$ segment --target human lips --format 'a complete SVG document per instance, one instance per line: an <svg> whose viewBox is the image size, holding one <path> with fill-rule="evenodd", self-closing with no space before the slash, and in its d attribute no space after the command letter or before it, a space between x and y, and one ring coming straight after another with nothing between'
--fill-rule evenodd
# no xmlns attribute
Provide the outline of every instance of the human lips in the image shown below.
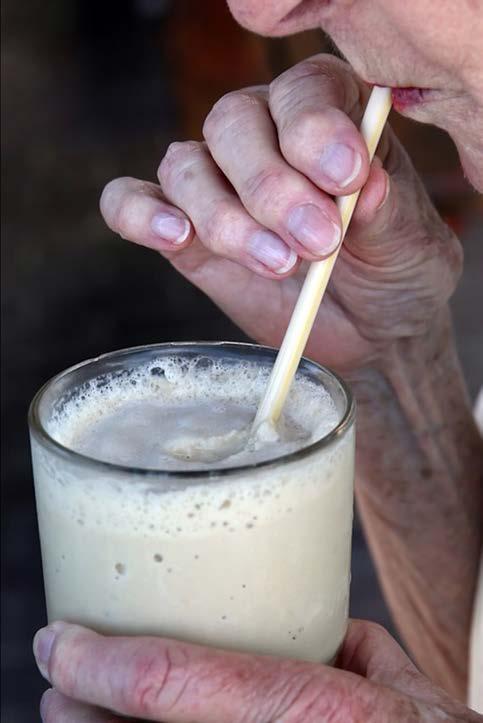
<svg viewBox="0 0 483 723"><path fill-rule="evenodd" d="M363 81L370 87L377 86L386 87L391 89L393 108L399 112L407 111L437 98L441 95L440 90L432 84L419 86L411 85L403 80L397 79L396 72L392 78L390 75L386 76L366 72L353 66Z"/></svg>
<svg viewBox="0 0 483 723"><path fill-rule="evenodd" d="M365 82L371 87L376 86L387 87L391 89L392 102L394 109L400 112L407 111L431 99L431 97L435 92L433 89L424 87L406 86L397 86L390 83L366 81Z"/></svg>
<svg viewBox="0 0 483 723"><path fill-rule="evenodd" d="M391 87L393 106L397 111L401 112L417 105L418 105L427 100L431 90L427 88L411 87Z"/></svg>

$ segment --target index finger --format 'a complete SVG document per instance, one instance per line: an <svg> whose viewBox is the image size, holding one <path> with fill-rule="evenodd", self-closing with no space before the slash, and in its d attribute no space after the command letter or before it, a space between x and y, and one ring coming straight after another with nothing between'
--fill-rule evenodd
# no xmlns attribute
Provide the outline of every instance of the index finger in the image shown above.
<svg viewBox="0 0 483 723"><path fill-rule="evenodd" d="M369 159L366 145L355 123L360 120L367 90L356 78L347 63L329 55L318 55L304 61L286 71L271 83L269 91L269 102L270 112L277 127L280 149L287 162L302 173L321 189L333 195L350 194L361 188L369 173Z"/></svg>
<svg viewBox="0 0 483 723"><path fill-rule="evenodd" d="M270 721L289 723L328 720L354 721L407 720L400 712L414 710L409 700L392 691L382 691L371 682L352 673L306 662L222 651L161 638L104 637L79 626L54 623L38 633L33 644L39 666L57 690L72 698L134 717L168 723L263 723ZM383 711L387 718L377 717Z"/></svg>
<svg viewBox="0 0 483 723"><path fill-rule="evenodd" d="M121 718L111 712L91 707L68 698L52 688L45 691L41 700L40 710L42 723L127 723L131 719Z"/></svg>

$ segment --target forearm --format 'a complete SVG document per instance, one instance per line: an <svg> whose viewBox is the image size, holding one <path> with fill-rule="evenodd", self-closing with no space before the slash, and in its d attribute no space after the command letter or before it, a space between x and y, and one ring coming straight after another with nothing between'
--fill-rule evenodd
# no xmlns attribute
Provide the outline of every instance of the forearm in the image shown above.
<svg viewBox="0 0 483 723"><path fill-rule="evenodd" d="M483 526L482 511L483 447L473 419L446 312L427 338L400 342L378 370L364 370L351 380L358 402L358 451L357 498L367 535L394 618L410 650L423 670L453 694L464 697L466 690L469 633Z"/></svg>

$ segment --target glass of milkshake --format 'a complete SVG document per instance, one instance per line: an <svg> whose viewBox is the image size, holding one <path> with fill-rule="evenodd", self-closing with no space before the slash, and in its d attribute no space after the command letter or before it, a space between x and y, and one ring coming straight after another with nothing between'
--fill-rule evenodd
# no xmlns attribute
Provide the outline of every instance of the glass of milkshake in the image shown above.
<svg viewBox="0 0 483 723"><path fill-rule="evenodd" d="M248 433L277 352L257 345L222 343L180 343L149 346L114 352L72 367L48 382L33 399L29 417L36 496L49 622L60 619L82 624L104 633L166 636L221 648L331 663L345 635L348 615L354 467L354 407L349 390L335 374L303 358L288 398L276 436L255 439Z"/></svg>

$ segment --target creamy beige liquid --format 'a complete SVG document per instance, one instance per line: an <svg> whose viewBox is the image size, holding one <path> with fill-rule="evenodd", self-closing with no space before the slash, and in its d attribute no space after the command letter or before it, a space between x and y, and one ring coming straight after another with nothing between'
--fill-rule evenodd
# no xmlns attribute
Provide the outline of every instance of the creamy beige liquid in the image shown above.
<svg viewBox="0 0 483 723"><path fill-rule="evenodd" d="M48 454L33 441L35 480L49 620L65 619L113 633L164 635L222 647L328 662L333 658L346 630L350 571L354 446L353 429L326 447L292 460L228 473L222 469L277 457L315 442L337 425L340 416L326 390L306 380L297 380L290 395L278 439L263 443L248 438L248 429L267 381L267 373L248 363L227 367L197 363L182 364L174 358L140 370L133 376L89 384L49 421L49 433L65 446L104 461L146 468L192 472L181 479L158 474L132 474ZM193 471L215 470L209 478L194 475Z"/></svg>

